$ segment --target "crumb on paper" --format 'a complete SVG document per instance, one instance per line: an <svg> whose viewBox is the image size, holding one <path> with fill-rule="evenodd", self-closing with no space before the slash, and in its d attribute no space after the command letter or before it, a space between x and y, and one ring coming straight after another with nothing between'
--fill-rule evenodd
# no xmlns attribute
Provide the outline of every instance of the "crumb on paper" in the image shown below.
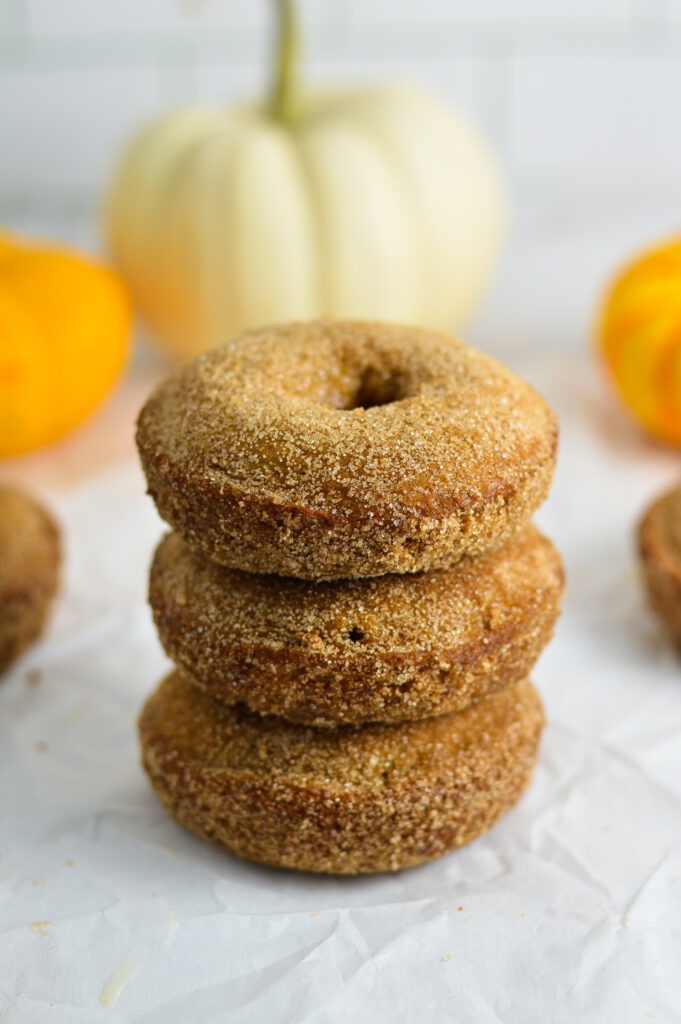
<svg viewBox="0 0 681 1024"><path fill-rule="evenodd" d="M68 720L69 724L76 725L88 722L96 716L93 707L89 704L83 704L71 713Z"/></svg>
<svg viewBox="0 0 681 1024"><path fill-rule="evenodd" d="M140 968L141 961L139 957L132 957L125 960L110 976L100 993L99 1000L102 1006L109 1008L115 1006L121 994L126 986L137 974Z"/></svg>
<svg viewBox="0 0 681 1024"><path fill-rule="evenodd" d="M47 929L52 925L52 921L36 921L30 924L30 930L39 937L45 937L47 934Z"/></svg>
<svg viewBox="0 0 681 1024"><path fill-rule="evenodd" d="M40 753L46 752L48 749L48 744L43 740L39 740L35 742L35 750Z"/></svg>
<svg viewBox="0 0 681 1024"><path fill-rule="evenodd" d="M37 685L42 679L42 673L40 669L34 668L27 671L25 675L25 681L28 685L33 687Z"/></svg>
<svg viewBox="0 0 681 1024"><path fill-rule="evenodd" d="M47 883L46 882L45 878L41 876L33 876L28 879L32 887L36 887L43 886Z"/></svg>
<svg viewBox="0 0 681 1024"><path fill-rule="evenodd" d="M74 862L72 859L68 859L65 861L65 865L68 867L72 867L74 866Z"/></svg>
<svg viewBox="0 0 681 1024"><path fill-rule="evenodd" d="M301 975L299 979L299 980L302 985L306 985L310 983L311 982L311 978L309 976L305 975Z"/></svg>
<svg viewBox="0 0 681 1024"><path fill-rule="evenodd" d="M457 908L459 912L463 911L463 906L460 906Z"/></svg>
<svg viewBox="0 0 681 1024"><path fill-rule="evenodd" d="M451 955L452 954L448 953L444 955L441 957L442 962L449 963L451 960Z"/></svg>

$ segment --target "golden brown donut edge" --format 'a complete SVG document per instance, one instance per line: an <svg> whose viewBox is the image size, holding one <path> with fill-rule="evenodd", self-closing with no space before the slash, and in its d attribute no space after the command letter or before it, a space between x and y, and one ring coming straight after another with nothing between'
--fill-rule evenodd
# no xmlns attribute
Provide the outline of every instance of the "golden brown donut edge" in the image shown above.
<svg viewBox="0 0 681 1024"><path fill-rule="evenodd" d="M145 704L139 723L144 767L162 803L180 825L239 856L267 865L331 874L355 874L394 871L436 858L486 832L518 799L531 779L544 719L540 696L527 680L461 712L419 722L319 730L258 716L238 706L232 709L214 702L175 672L166 678Z"/></svg>
<svg viewBox="0 0 681 1024"><path fill-rule="evenodd" d="M245 571L319 580L356 578L448 568L465 555L476 555L499 545L535 512L548 493L556 458L558 428L551 410L530 387L494 361L447 336L414 328L351 322L318 322L281 326L241 337L176 372L148 400L138 419L137 442L150 493L162 517L190 543L218 562ZM332 403L356 389L359 377L377 363L384 373L409 378L409 396L375 408L346 408Z"/></svg>
<svg viewBox="0 0 681 1024"><path fill-rule="evenodd" d="M175 533L165 537L156 550L150 574L150 602L163 647L176 664L214 697L231 704L243 702L256 711L314 725L411 720L463 709L470 703L526 678L551 635L558 615L564 580L560 557L551 543L531 524L496 551L472 560L466 557L451 570L404 576L390 575L368 580L321 583L250 575L216 565L191 548Z"/></svg>

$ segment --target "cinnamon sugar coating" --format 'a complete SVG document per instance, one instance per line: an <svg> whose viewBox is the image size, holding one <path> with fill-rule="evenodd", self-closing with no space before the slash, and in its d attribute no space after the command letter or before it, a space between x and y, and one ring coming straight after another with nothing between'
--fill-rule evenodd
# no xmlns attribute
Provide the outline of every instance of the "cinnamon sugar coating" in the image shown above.
<svg viewBox="0 0 681 1024"><path fill-rule="evenodd" d="M681 486L677 486L654 502L645 515L638 528L638 541L645 582L650 605L665 624L677 641L681 643Z"/></svg>
<svg viewBox="0 0 681 1024"><path fill-rule="evenodd" d="M150 492L161 514L189 543L223 565L247 571L319 580L368 577L449 567L465 555L478 554L497 546L533 514L548 492L555 461L558 425L550 409L530 387L492 360L444 334L413 328L370 323L321 321L270 328L245 335L179 369L151 396L139 416L137 441Z"/></svg>
<svg viewBox="0 0 681 1024"><path fill-rule="evenodd" d="M213 696L232 704L242 701L253 710L315 725L415 719L457 710L526 677L552 633L563 588L561 559L550 541L529 524L498 549L474 559L464 558L453 569L413 575L388 575L371 579L317 583L271 576L257 576L219 566L193 550L175 533L164 537L155 553L150 576L150 601L160 638L169 656Z"/></svg>
<svg viewBox="0 0 681 1024"><path fill-rule="evenodd" d="M51 603L57 588L60 553L59 537L56 525L47 512L29 496L8 486L0 486L0 672L4 671L42 631Z"/></svg>
<svg viewBox="0 0 681 1024"><path fill-rule="evenodd" d="M257 715L240 706L218 704L176 672L167 677L147 701L139 722L144 767L161 801L180 824L239 856L265 864L324 873L354 874L397 870L435 858L475 838L492 826L515 803L530 780L544 719L539 695L528 681L519 683L460 712L416 722L317 729Z"/></svg>

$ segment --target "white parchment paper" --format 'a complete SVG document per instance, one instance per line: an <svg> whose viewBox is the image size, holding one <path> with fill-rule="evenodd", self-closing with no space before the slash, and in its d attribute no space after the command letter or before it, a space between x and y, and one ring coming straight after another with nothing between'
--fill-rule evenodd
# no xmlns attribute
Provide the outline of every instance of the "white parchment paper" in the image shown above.
<svg viewBox="0 0 681 1024"><path fill-rule="evenodd" d="M548 721L534 783L520 804L492 833L438 862L393 876L338 880L263 869L224 855L176 827L158 805L138 764L135 715L166 667L144 599L151 549L162 529L133 463L72 489L47 494L63 526L67 548L63 590L48 634L0 684L0 1020L60 1024L211 1022L250 1024L423 1021L492 1022L612 1022L681 1020L681 661L644 605L636 570L632 531L639 512L656 491L681 475L678 457L647 443L606 405L584 358L536 358L513 363L543 391L562 417L562 449L555 487L538 520L565 554L569 589L557 635L533 674L546 702Z"/></svg>

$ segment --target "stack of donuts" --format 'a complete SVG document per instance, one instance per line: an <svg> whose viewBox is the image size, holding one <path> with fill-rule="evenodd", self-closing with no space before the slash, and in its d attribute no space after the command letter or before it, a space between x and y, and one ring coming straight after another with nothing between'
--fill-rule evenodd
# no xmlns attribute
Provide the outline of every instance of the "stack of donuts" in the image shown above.
<svg viewBox="0 0 681 1024"><path fill-rule="evenodd" d="M441 333L379 324L322 321L253 331L179 369L151 395L139 418L137 441L149 489L161 515L173 527L154 553L149 596L161 642L177 667L149 698L139 720L143 763L158 797L180 824L236 854L261 863L319 872L353 874L401 869L436 857L485 832L514 804L530 780L543 723L542 704L527 676L553 631L563 587L562 563L554 547L529 521L550 487L558 441L554 414L531 388L494 361Z"/></svg>

